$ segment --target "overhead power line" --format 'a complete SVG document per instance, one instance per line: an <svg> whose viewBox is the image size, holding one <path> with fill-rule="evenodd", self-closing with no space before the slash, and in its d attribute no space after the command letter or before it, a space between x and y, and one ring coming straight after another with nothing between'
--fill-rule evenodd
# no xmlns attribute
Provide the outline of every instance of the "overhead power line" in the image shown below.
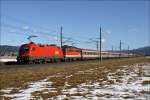
<svg viewBox="0 0 150 100"><path fill-rule="evenodd" d="M8 19L6 20L10 20L25 26L30 26L32 28L37 28L41 30L50 32L51 33L56 33L54 34L59 33L59 31L50 29L48 28L42 27L36 24L35 26L35 24L31 24L31 23L26 21L22 19L17 18L13 16L7 16L3 14L2 18L3 17Z"/></svg>
<svg viewBox="0 0 150 100"><path fill-rule="evenodd" d="M29 33L33 35L34 33L34 35L36 34L44 36L47 35L45 36L50 36L54 38L55 36L58 40L60 37L59 35L62 35L62 38L60 39L63 39L59 41L61 41L61 45L62 47L63 43L67 43L67 42L76 44L80 43L84 43L87 41L71 38L73 37L63 36L64 35L65 35L62 31L61 33L55 30L51 30L47 28L42 27L38 25L38 26L36 24L36 26L32 24L30 24L27 22L23 20L17 18L11 17L9 17L10 19L16 22L25 26L31 26L28 28L24 28L22 27L9 24L3 23L2 24L3 27L7 27L18 30L22 32L25 32L25 34ZM97 51L98 49L98 43L99 42L95 41L97 45ZM34 28L32 27L38 27L38 29L38 30ZM86 36L82 36L83 40L85 37ZM51 34L53 33L58 33L56 34ZM43 29L44 31L41 30Z"/></svg>
<svg viewBox="0 0 150 100"><path fill-rule="evenodd" d="M56 35L49 34L48 32L36 31L38 30L30 29L24 29L21 27L16 26L8 24L3 23L2 26L4 28L9 28L13 29L24 32L25 33L36 34L40 35L45 36L45 35L50 37L54 37L58 38L58 36Z"/></svg>
<svg viewBox="0 0 150 100"><path fill-rule="evenodd" d="M17 30L29 32L39 34L43 34L51 36L55 36L57 37L59 36L51 34L48 32L38 31L34 29L28 28L30 29L25 29L22 27L17 26L4 23L2 23L2 27L8 27L13 29L17 29Z"/></svg>

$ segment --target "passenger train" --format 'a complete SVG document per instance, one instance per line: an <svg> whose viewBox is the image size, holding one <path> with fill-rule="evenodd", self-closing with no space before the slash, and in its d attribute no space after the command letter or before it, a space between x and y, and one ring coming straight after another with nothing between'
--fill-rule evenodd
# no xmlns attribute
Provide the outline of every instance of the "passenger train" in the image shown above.
<svg viewBox="0 0 150 100"><path fill-rule="evenodd" d="M85 49L79 48L72 46L65 45L61 47L60 47L56 45L47 45L37 44L33 42L31 42L27 44L24 44L20 47L19 52L17 59L17 62L20 63L41 63L52 62L69 61L83 60L98 59L100 55L100 52L96 50ZM118 53L102 52L102 56L103 58L112 57L118 57L119 55Z"/></svg>

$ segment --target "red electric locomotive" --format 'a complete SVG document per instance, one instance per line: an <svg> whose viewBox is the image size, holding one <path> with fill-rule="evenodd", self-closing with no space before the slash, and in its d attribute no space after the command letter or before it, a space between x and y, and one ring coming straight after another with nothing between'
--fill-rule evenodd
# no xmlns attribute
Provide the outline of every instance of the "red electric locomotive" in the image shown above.
<svg viewBox="0 0 150 100"><path fill-rule="evenodd" d="M32 42L31 43L22 45L20 48L18 58L17 56L17 61L20 62L28 63L41 62L47 62L58 61L63 59L63 54L62 50L59 46L53 45L46 45L36 44Z"/></svg>

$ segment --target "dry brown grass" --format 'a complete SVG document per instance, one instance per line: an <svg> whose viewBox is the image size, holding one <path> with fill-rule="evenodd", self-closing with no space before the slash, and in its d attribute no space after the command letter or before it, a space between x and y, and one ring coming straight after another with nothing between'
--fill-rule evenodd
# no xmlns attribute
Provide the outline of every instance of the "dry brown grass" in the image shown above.
<svg viewBox="0 0 150 100"><path fill-rule="evenodd" d="M145 85L150 84L150 80L146 80L142 82L142 85Z"/></svg>
<svg viewBox="0 0 150 100"><path fill-rule="evenodd" d="M0 100L11 100L13 98L10 97L0 96Z"/></svg>
<svg viewBox="0 0 150 100"><path fill-rule="evenodd" d="M36 91L32 93L32 97L35 99L42 98L44 100L58 95L59 94L61 93L55 92L49 92L46 90L42 90L44 91Z"/></svg>
<svg viewBox="0 0 150 100"><path fill-rule="evenodd" d="M121 67L119 66L125 65L129 65L137 63L142 63L149 62L149 59L143 58L133 58L127 59L127 58L125 59L121 59L105 60L101 63L98 62L100 61L90 61L76 62L68 63L54 64L36 65L23 65L21 66L17 65L13 65L4 67L0 67L0 88L6 88L13 87L22 88L26 88L28 84L28 82L31 82L46 78L47 76L51 76L56 75L56 77L51 77L49 80L55 83L52 85L55 87L60 87L64 86L64 82L67 81L72 86L76 86L76 85L90 80L94 81L101 78L106 79L106 75L108 72L104 72L105 70L109 70L109 72L112 72L117 71L115 70ZM94 73L76 74L78 71L84 71L89 69L95 69ZM73 74L73 76L66 79L66 76L72 75L70 74ZM94 68L98 68L96 69ZM106 67L103 67L104 66Z"/></svg>

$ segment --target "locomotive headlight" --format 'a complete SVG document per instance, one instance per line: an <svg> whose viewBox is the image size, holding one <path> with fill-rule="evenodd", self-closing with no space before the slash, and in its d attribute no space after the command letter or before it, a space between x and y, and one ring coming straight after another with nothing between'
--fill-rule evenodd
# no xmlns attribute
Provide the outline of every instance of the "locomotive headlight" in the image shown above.
<svg viewBox="0 0 150 100"><path fill-rule="evenodd" d="M60 53L57 51L55 51L55 54L58 55Z"/></svg>

